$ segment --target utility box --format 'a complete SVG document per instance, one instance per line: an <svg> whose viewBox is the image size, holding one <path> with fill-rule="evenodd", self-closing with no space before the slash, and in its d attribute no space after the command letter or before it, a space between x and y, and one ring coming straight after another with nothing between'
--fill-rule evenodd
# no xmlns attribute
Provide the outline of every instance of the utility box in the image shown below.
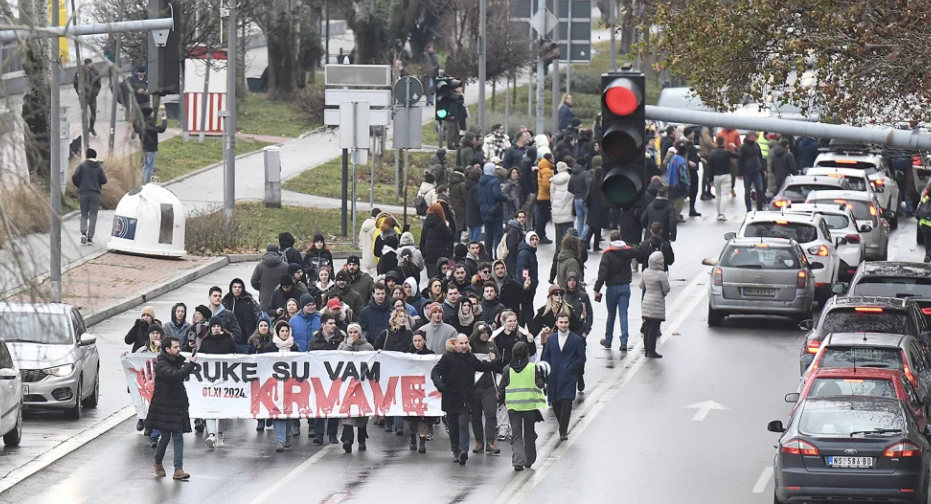
<svg viewBox="0 0 931 504"><path fill-rule="evenodd" d="M111 237L107 245L107 249L135 255L169 257L181 257L185 255L184 241L185 237L185 208L181 201L169 190L155 183L148 183L129 192L120 201L115 211Z"/></svg>

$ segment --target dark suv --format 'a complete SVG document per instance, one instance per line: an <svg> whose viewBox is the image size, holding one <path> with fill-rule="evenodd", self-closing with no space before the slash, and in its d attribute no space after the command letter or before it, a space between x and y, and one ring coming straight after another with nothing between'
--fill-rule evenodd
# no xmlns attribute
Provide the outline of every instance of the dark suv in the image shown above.
<svg viewBox="0 0 931 504"><path fill-rule="evenodd" d="M832 333L879 333L908 335L916 337L921 344L923 351L927 353L931 343L931 336L926 319L918 305L914 300L884 297L865 297L861 296L835 297L826 302L816 325L811 319L800 322L799 327L810 331L804 339L800 354L800 373L804 374L813 360L826 336Z"/></svg>
<svg viewBox="0 0 931 504"><path fill-rule="evenodd" d="M907 262L877 261L862 263L848 285L843 283L835 285L834 292L839 294L846 292L853 296L877 296L912 299L916 302L931 325L931 265L925 263Z"/></svg>

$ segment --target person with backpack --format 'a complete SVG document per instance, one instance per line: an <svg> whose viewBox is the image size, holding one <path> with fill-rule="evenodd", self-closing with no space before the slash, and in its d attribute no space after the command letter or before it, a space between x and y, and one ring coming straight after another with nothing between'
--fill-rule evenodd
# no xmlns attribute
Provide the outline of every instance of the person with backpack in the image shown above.
<svg viewBox="0 0 931 504"><path fill-rule="evenodd" d="M664 259L664 271L668 272L669 268L675 261L675 256L670 242L663 238L663 230L662 225L658 222L653 222L650 228L650 235L648 239L639 245L639 262L643 265L643 269L649 268L649 258L652 253L657 251L662 252Z"/></svg>
<svg viewBox="0 0 931 504"><path fill-rule="evenodd" d="M414 201L415 210L421 221L422 226L429 206L436 202L437 195L434 175L429 171L425 171L421 185L416 194Z"/></svg>
<svg viewBox="0 0 931 504"><path fill-rule="evenodd" d="M688 163L686 156L688 155L688 146L683 143L678 143L675 148L676 154L672 156L667 166L667 181L669 196L676 213L678 221L684 221L680 214L686 197L689 195L690 185L690 177Z"/></svg>

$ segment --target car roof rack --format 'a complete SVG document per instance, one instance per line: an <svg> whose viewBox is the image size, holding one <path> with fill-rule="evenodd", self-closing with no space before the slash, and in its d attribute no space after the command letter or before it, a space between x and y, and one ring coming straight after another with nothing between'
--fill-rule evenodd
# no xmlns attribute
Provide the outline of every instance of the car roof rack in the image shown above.
<svg viewBox="0 0 931 504"><path fill-rule="evenodd" d="M818 152L825 152L846 154L850 155L863 154L882 154L882 149L878 149L868 144L835 139L831 139L829 143L828 147L820 147Z"/></svg>

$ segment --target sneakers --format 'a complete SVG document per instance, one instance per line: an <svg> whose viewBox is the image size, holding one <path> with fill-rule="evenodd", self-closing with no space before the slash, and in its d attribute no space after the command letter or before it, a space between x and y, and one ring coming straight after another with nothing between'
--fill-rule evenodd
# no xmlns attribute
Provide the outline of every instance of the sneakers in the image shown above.
<svg viewBox="0 0 931 504"><path fill-rule="evenodd" d="M330 436L329 439L329 444L339 444L339 441L337 437L335 436Z"/></svg>
<svg viewBox="0 0 931 504"><path fill-rule="evenodd" d="M611 349L611 343L610 343L605 339L601 339L600 342L601 346L602 346L606 349Z"/></svg>
<svg viewBox="0 0 931 504"><path fill-rule="evenodd" d="M93 239L89 237L87 239L87 244L89 245L93 245L94 243Z"/></svg>
<svg viewBox="0 0 931 504"><path fill-rule="evenodd" d="M286 437L286 441L284 444L284 448L286 449L290 449L292 445L291 437L289 436Z"/></svg>
<svg viewBox="0 0 931 504"><path fill-rule="evenodd" d="M190 474L189 474L185 472L180 468L176 468L173 475L173 479L176 480L186 481L186 480L190 479Z"/></svg>
<svg viewBox="0 0 931 504"><path fill-rule="evenodd" d="M468 459L468 450L464 450L459 453L458 462L460 466L465 466Z"/></svg>
<svg viewBox="0 0 931 504"><path fill-rule="evenodd" d="M82 233L80 241L82 245L86 245L87 243L87 235Z"/></svg>
<svg viewBox="0 0 931 504"><path fill-rule="evenodd" d="M514 465L513 468L515 472L519 472L524 470L523 466L519 465Z"/></svg>
<svg viewBox="0 0 931 504"><path fill-rule="evenodd" d="M144 420L140 419L138 419L136 423L136 430L139 431L143 431L144 427Z"/></svg>
<svg viewBox="0 0 931 504"><path fill-rule="evenodd" d="M619 351L623 352L627 352L630 347L628 347L628 345L622 343L619 347Z"/></svg>
<svg viewBox="0 0 931 504"><path fill-rule="evenodd" d="M155 471L155 476L158 477L166 477L167 475L165 470L162 464L158 463L154 463Z"/></svg>
<svg viewBox="0 0 931 504"><path fill-rule="evenodd" d="M480 441L477 441L474 446L473 450L471 451L474 453L481 453L484 449L484 443Z"/></svg>
<svg viewBox="0 0 931 504"><path fill-rule="evenodd" d="M689 214L690 217L701 217L702 214L701 213L694 210L691 210Z"/></svg>
<svg viewBox="0 0 931 504"><path fill-rule="evenodd" d="M194 422L195 430L198 434L204 432L205 428L205 424L203 419L195 419ZM141 430L140 424L141 426L141 420L137 425L137 430Z"/></svg>
<svg viewBox="0 0 931 504"><path fill-rule="evenodd" d="M651 353L645 354L646 358L654 359L658 359L663 357L662 355L655 352Z"/></svg>
<svg viewBox="0 0 931 504"><path fill-rule="evenodd" d="M206 437L205 442L208 448L212 450L216 448L217 443L216 436L215 434L211 433Z"/></svg>
<svg viewBox="0 0 931 504"><path fill-rule="evenodd" d="M499 447L498 449L495 444L491 443L487 443L485 447L485 453L488 454L500 454L501 451Z"/></svg>
<svg viewBox="0 0 931 504"><path fill-rule="evenodd" d="M717 217L717 221L720 222L728 221L725 215L721 214L720 214Z"/></svg>
<svg viewBox="0 0 931 504"><path fill-rule="evenodd" d="M426 438L422 436L419 440L418 450L417 448L417 450L419 454L425 454L426 452Z"/></svg>
<svg viewBox="0 0 931 504"><path fill-rule="evenodd" d="M395 430L396 435L398 436L402 436L404 435L404 431L403 428L399 428Z"/></svg>
<svg viewBox="0 0 931 504"><path fill-rule="evenodd" d="M453 451L453 457L452 462L457 463L459 462L460 453L462 453L458 450L454 450L456 451Z"/></svg>
<svg viewBox="0 0 931 504"><path fill-rule="evenodd" d="M281 442L277 442L276 445L275 451L276 453L280 453L284 451L284 444Z"/></svg>
<svg viewBox="0 0 931 504"><path fill-rule="evenodd" d="M568 439L568 435L564 433L561 433L560 436L560 441L567 441Z"/></svg>

